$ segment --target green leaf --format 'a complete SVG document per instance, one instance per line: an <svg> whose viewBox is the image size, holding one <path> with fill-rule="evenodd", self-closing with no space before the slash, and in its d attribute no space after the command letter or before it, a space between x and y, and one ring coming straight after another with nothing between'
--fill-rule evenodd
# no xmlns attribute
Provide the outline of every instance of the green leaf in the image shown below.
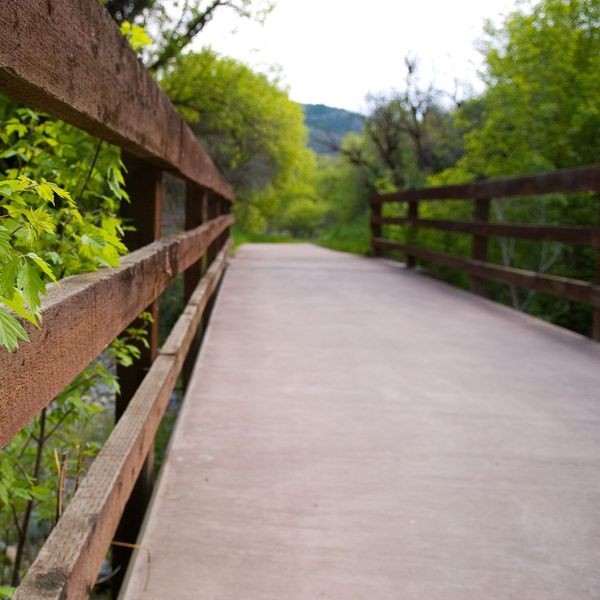
<svg viewBox="0 0 600 600"><path fill-rule="evenodd" d="M47 262L40 258L35 252L30 252L25 255L29 258L34 261L34 263L54 282L58 282L53 272Z"/></svg>
<svg viewBox="0 0 600 600"><path fill-rule="evenodd" d="M148 45L152 44L152 40L143 27L124 21L120 26L120 31L123 36L127 38L133 50L138 51Z"/></svg>
<svg viewBox="0 0 600 600"><path fill-rule="evenodd" d="M47 257L53 264L58 265L62 263L62 260L60 256L57 252L53 251L49 251L45 253Z"/></svg>
<svg viewBox="0 0 600 600"><path fill-rule="evenodd" d="M19 258L13 258L1 265L0 272L0 296L4 296L11 299L15 290L18 272L20 266L20 262Z"/></svg>
<svg viewBox="0 0 600 600"><path fill-rule="evenodd" d="M12 255L12 248L10 243L11 235L10 231L0 225L0 261L9 259Z"/></svg>
<svg viewBox="0 0 600 600"><path fill-rule="evenodd" d="M35 190L39 197L53 204L54 204L54 195L53 188L47 183L45 179L42 179L40 183L36 186Z"/></svg>
<svg viewBox="0 0 600 600"><path fill-rule="evenodd" d="M106 181L110 189L117 198L122 198L122 191L121 191L118 178L114 168L111 166L107 171L107 179Z"/></svg>
<svg viewBox="0 0 600 600"><path fill-rule="evenodd" d="M9 597L10 598L15 593L16 589L15 587L1 586L0 587L0 595Z"/></svg>
<svg viewBox="0 0 600 600"><path fill-rule="evenodd" d="M41 207L39 207L34 210L29 209L23 212L23 214L28 220L33 230L38 234L42 232L53 233L55 228L55 225L51 215Z"/></svg>
<svg viewBox="0 0 600 600"><path fill-rule="evenodd" d="M0 180L0 193L9 196L15 192L19 192L27 190L33 183L29 178L22 176L16 179L10 179Z"/></svg>
<svg viewBox="0 0 600 600"><path fill-rule="evenodd" d="M38 323L35 314L26 308L24 302L24 298L21 292L17 291L12 297L8 298L0 296L0 302L4 304L16 313L37 327L38 327Z"/></svg>
<svg viewBox="0 0 600 600"><path fill-rule="evenodd" d="M31 499L31 494L28 490L16 488L12 490L12 494L14 497L18 497L22 499L27 500Z"/></svg>
<svg viewBox="0 0 600 600"><path fill-rule="evenodd" d="M28 335L20 323L6 311L0 307L0 346L4 346L10 353L17 349L20 341L29 341Z"/></svg>
<svg viewBox="0 0 600 600"><path fill-rule="evenodd" d="M5 130L9 135L15 132L17 133L18 137L23 137L27 132L27 127L22 124L17 122L17 123L8 124L5 129Z"/></svg>
<svg viewBox="0 0 600 600"><path fill-rule="evenodd" d="M69 192L63 189L54 183L48 182L48 185L55 194L62 198L64 198L68 200L71 200L71 196Z"/></svg>
<svg viewBox="0 0 600 600"><path fill-rule="evenodd" d="M17 279L17 283L23 294L25 300L32 312L37 311L41 305L39 296L45 294L45 285L40 276L35 266L27 262L20 267Z"/></svg>

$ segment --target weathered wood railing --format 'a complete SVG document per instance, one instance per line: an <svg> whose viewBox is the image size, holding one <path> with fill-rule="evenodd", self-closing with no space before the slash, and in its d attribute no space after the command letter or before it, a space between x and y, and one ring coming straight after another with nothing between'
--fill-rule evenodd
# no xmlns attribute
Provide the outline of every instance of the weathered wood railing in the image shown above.
<svg viewBox="0 0 600 600"><path fill-rule="evenodd" d="M0 350L0 448L60 393L64 387L148 306L154 314L149 350L135 366L121 373L121 393L117 403L117 425L17 591L15 599L87 598L123 515L117 535L120 542L134 542L149 492L153 439L181 370L188 372L198 346L198 328L225 267L229 248L228 230L234 220L229 213L233 192L180 116L129 47L99 0L51 0L4 0L0 14L0 92L67 121L122 148L131 203L125 209L137 229L125 240L132 252L123 258L119 267L63 279L60 288L51 285L42 307L43 324L41 330L29 329L30 341L11 354ZM159 240L163 173L165 169L186 180L186 231L181 234ZM184 271L187 306L162 347L158 348L158 299L167 286ZM113 555L123 575L128 556L117 549Z"/></svg>
<svg viewBox="0 0 600 600"><path fill-rule="evenodd" d="M553 193L600 192L600 165L517 178L474 182L470 184L414 189L374 196L370 201L371 212L372 253L380 256L382 249L399 250L405 254L407 268L414 267L417 259L466 272L470 276L472 292L485 295L485 280L489 279L515 286L549 294L593 306L593 338L600 340L600 247L600 226L525 225L489 222L490 200L513 196L531 196ZM487 262L489 236L504 237L538 241L553 241L568 244L590 246L595 249L598 256L596 282L589 282L519 269ZM420 247L412 243L402 243L382 238L382 225L407 225L411 228L409 237L414 241L416 228L426 228L473 235L472 258L465 258ZM474 204L473 221L459 221L424 219L419 218L419 203L425 201L442 201L446 200L472 200ZM393 202L407 203L407 216L382 216L382 205Z"/></svg>

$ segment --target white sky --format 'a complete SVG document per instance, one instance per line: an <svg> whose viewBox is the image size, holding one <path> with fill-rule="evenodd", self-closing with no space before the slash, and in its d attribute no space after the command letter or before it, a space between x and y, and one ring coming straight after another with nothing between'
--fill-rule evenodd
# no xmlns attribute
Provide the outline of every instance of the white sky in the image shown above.
<svg viewBox="0 0 600 600"><path fill-rule="evenodd" d="M276 7L262 26L247 19L240 19L223 8L197 38L194 46L209 45L217 52L235 58L263 71L274 65L281 66L282 81L288 87L292 100L304 103L320 103L357 111L365 111L364 98L368 92L383 92L402 87L405 75L404 58L408 53L419 58L420 81L452 92L456 78L471 85L475 91L482 89L476 74L481 66L480 56L475 47L476 41L482 36L484 20L489 17L498 22L500 16L515 8L516 0L277 0Z"/></svg>

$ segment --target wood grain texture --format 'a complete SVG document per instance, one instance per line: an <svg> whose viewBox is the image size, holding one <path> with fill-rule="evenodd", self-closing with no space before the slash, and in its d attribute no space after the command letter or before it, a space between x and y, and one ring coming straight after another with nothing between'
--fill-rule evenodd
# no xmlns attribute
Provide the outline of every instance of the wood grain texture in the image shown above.
<svg viewBox="0 0 600 600"><path fill-rule="evenodd" d="M26 343L13 353L0 353L0 448L45 406L94 358L162 292L178 274L197 261L215 239L234 222L232 215L214 219L193 230L155 242L124 257L119 267L70 277L61 281L61 288L51 284L42 306L43 323L40 331L29 327L30 343Z"/></svg>
<svg viewBox="0 0 600 600"><path fill-rule="evenodd" d="M88 598L105 555L113 539L119 518L132 489L168 403L178 375L207 302L216 287L225 267L230 246L230 241L214 261L194 292L146 377L87 474L75 496L40 552L14 596L14 600L83 600Z"/></svg>
<svg viewBox="0 0 600 600"><path fill-rule="evenodd" d="M410 201L407 207L407 214L409 221L408 227L406 233L407 248L417 243L418 243L418 235L417 228L413 226L414 221L418 219L419 210L419 206L418 202ZM407 253L405 254L406 263L406 267L410 269L415 268L417 264L416 260L417 256Z"/></svg>
<svg viewBox="0 0 600 600"><path fill-rule="evenodd" d="M474 276L494 280L524 288L546 293L596 307L600 307L600 286L577 280L556 276L527 271L464 258L379 238L373 241L376 245L386 248L400 251L439 265L461 270Z"/></svg>
<svg viewBox="0 0 600 600"><path fill-rule="evenodd" d="M206 219L206 208L208 201L208 191L192 183L188 182L186 186L185 207L185 230L192 229L202 224ZM206 270L206 257L204 257L186 270L184 276L184 302L187 302L197 285L200 279ZM201 324L198 328L189 353L183 368L183 389L186 390L189 382L197 354L200 347L203 332L203 328Z"/></svg>
<svg viewBox="0 0 600 600"><path fill-rule="evenodd" d="M163 173L160 168L127 152L123 152L122 157L125 167L125 185L130 197L130 202L121 203L120 212L125 222L134 224L136 229L126 231L124 242L130 251L139 249L160 239L163 198ZM141 384L157 355L159 344L160 297L144 309L152 315L152 323L146 323L136 320L133 325L148 330L148 347L140 347L140 357L131 365L125 366L117 363L117 374L120 390L116 397L115 410L115 421L119 420ZM147 454L146 459L122 515L116 534L117 539L127 543L135 543L148 505L152 494L154 477L154 447ZM113 547L111 556L112 568L116 571L110 582L112 595L116 597L128 565L132 550L122 546Z"/></svg>
<svg viewBox="0 0 600 600"><path fill-rule="evenodd" d="M214 191L223 197L233 200L232 189L217 169L188 126L136 56L106 10L95 0L2 0L0 12L0 92L51 114L175 173Z"/></svg>
<svg viewBox="0 0 600 600"><path fill-rule="evenodd" d="M382 237L382 229L381 225L384 221L382 216L382 205L379 203L374 203L370 202L370 226L371 240ZM375 245L371 243L371 256L377 257L381 255L381 249Z"/></svg>
<svg viewBox="0 0 600 600"><path fill-rule="evenodd" d="M473 235L472 244L472 258L476 261L485 263L488 259L488 236L477 233ZM489 222L490 204L490 198L475 199L473 210L473 219L476 224L485 224ZM470 286L471 292L482 296L486 296L486 279L471 274L470 279Z"/></svg>
<svg viewBox="0 0 600 600"><path fill-rule="evenodd" d="M399 192L377 195L371 198L371 203L401 202L420 200L440 200L490 198L534 195L550 193L565 193L600 190L600 165L564 170L521 177L475 182L468 184L404 190Z"/></svg>
<svg viewBox="0 0 600 600"><path fill-rule="evenodd" d="M575 245L580 245L596 247L600 247L600 229L593 227L577 226L510 224L498 223L480 223L465 221L458 221L427 219L411 219L407 217L373 217L373 222L382 224L403 225L411 223L416 227L471 234L476 235L506 237L538 241L555 241Z"/></svg>

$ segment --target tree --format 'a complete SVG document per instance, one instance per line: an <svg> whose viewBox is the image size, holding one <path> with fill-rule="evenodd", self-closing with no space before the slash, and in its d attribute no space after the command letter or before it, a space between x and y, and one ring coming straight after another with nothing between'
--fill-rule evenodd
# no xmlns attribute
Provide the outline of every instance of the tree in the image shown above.
<svg viewBox="0 0 600 600"><path fill-rule="evenodd" d="M487 89L482 100L483 111L482 124L466 136L466 154L457 167L463 178L506 176L571 167L597 162L600 151L600 4L596 0L544 0L534 5L530 12L518 11L510 14L501 27L487 26L487 39L484 44Z"/></svg>
<svg viewBox="0 0 600 600"><path fill-rule="evenodd" d="M465 135L465 153L455 166L431 179L430 183L447 183L548 171L595 163L600 155L600 6L597 0L541 0L525 9L512 12L498 28L487 24L484 45L486 90L481 98L466 107L474 110L471 130ZM592 249L581 247L566 247L560 244L521 242L502 238L491 247L492 259L504 264L591 281L594 274L594 258ZM555 195L547 199L523 202L520 198L493 202L493 218L498 221L592 225L597 223L597 204L588 195L574 196ZM582 332L589 331L590 310L566 301L515 289L496 286L493 294L515 306Z"/></svg>
<svg viewBox="0 0 600 600"><path fill-rule="evenodd" d="M183 0L169 3L163 0L104 0L104 6L119 25L125 22L135 22L147 28L151 33L155 43L145 56L147 66L152 71L156 71L166 66L182 52L214 17L216 13L224 8L228 8L243 18L254 18L262 21L273 8L273 4L268 0Z"/></svg>
<svg viewBox="0 0 600 600"><path fill-rule="evenodd" d="M219 169L232 184L238 199L236 210L242 223L253 224L253 228L274 227L286 204L297 198L312 197L312 172L314 168L314 156L306 147L308 134L305 126L301 107L291 100L275 79L270 79L267 75L255 73L245 65L235 60L221 57L206 48L201 52L178 57L171 68L166 71L160 82L168 95L203 143Z"/></svg>
<svg viewBox="0 0 600 600"><path fill-rule="evenodd" d="M419 83L417 59L405 58L407 74L403 91L394 90L391 94L368 94L367 99L369 110L365 123L365 132L363 137L351 136L342 143L340 150L347 160L367 173L367 180L374 191L385 191L389 187L399 189L423 184L427 176L451 166L462 153L461 131L452 112L442 105L442 92L430 85L424 89Z"/></svg>

